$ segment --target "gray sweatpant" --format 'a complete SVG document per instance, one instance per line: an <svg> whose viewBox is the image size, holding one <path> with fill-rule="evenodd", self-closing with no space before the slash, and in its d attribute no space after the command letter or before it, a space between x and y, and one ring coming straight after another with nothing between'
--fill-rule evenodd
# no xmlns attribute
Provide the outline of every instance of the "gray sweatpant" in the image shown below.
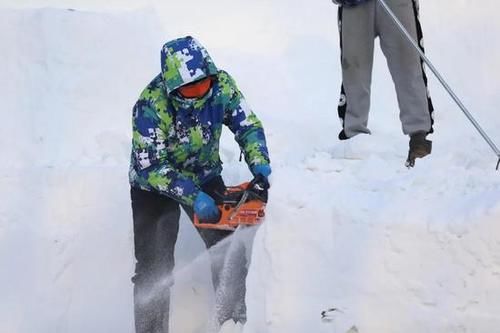
<svg viewBox="0 0 500 333"><path fill-rule="evenodd" d="M422 62L418 53L404 37L390 17L376 0L372 0L355 7L339 7L339 27L341 44L343 81L340 101L338 112L343 125L343 132L345 136L339 135L341 139L349 138L360 133L370 133L368 127L368 116L370 105L370 96L375 38L379 36L381 48L386 58L390 72L396 88L403 133L409 135L413 133L422 131L428 133L432 133L432 117L433 109L432 102L428 94L427 81ZM386 0L386 2L415 40L419 40L422 50L423 38L418 16L418 0Z"/></svg>

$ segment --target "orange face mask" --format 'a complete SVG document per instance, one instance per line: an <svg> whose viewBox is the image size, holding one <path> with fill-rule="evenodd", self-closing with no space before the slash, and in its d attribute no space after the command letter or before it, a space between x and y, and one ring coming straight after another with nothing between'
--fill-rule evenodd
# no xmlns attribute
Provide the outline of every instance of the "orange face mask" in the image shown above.
<svg viewBox="0 0 500 333"><path fill-rule="evenodd" d="M212 79L209 77L206 78L198 81L178 88L178 91L181 96L185 98L201 98L207 94L211 87L212 83Z"/></svg>

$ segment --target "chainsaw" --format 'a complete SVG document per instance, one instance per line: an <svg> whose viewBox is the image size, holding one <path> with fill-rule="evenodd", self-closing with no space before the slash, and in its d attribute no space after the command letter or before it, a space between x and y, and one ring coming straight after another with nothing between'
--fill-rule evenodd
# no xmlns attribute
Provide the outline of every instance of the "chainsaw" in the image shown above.
<svg viewBox="0 0 500 333"><path fill-rule="evenodd" d="M207 229L230 230L234 230L239 226L254 226L262 223L265 215L265 207L268 199L267 192L269 185L265 177L259 174L252 181L243 183L239 185L226 187L225 192L214 198L220 212L220 216L218 220L200 220L196 214L194 216L194 225L198 228Z"/></svg>

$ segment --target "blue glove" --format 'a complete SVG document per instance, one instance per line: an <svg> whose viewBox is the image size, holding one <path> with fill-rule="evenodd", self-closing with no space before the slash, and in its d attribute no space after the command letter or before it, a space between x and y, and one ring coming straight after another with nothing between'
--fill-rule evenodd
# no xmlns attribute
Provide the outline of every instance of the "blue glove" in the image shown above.
<svg viewBox="0 0 500 333"><path fill-rule="evenodd" d="M269 164L262 164L260 165L255 165L251 167L251 171L253 175L253 176L257 176L259 173L267 179L271 173L272 172L271 168Z"/></svg>
<svg viewBox="0 0 500 333"><path fill-rule="evenodd" d="M204 192L200 191L198 195L196 196L193 207L195 213L200 220L211 221L218 221L220 217L220 212L213 198Z"/></svg>

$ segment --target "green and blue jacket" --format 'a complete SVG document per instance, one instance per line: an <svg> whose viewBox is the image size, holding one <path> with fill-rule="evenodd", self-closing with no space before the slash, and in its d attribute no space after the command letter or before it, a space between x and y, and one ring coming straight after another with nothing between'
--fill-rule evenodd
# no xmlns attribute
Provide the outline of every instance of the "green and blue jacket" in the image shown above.
<svg viewBox="0 0 500 333"><path fill-rule="evenodd" d="M232 77L226 71L218 70L205 49L193 37L185 37L166 43L161 52L162 71L143 91L133 109L133 132L131 162L129 176L131 186L159 193L170 197L183 204L191 205L203 184L222 172L222 164L219 155L219 145L223 124L232 131L249 167L270 163L263 127L256 115L252 112ZM180 87L209 76L213 78L212 89L202 99L184 99L175 91Z"/></svg>

